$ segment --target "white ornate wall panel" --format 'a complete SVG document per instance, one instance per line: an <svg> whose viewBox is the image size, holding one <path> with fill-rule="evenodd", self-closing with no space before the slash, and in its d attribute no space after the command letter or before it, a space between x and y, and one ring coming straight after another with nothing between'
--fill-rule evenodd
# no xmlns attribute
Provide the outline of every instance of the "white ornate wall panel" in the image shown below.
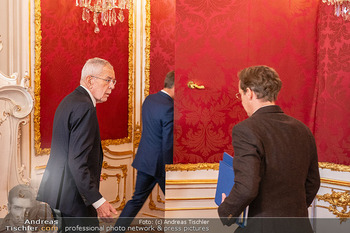
<svg viewBox="0 0 350 233"><path fill-rule="evenodd" d="M15 85L19 81L16 75L8 77L0 72L0 139L1 157L0 170L1 174L0 179L0 207L1 205L0 217L2 217L6 214L4 206L7 204L7 199L8 191L15 185L24 183L29 184L30 180L29 176L30 164L30 160L23 151L21 142L22 138L22 131L23 125L29 124L29 115L33 108L33 98L26 86Z"/></svg>

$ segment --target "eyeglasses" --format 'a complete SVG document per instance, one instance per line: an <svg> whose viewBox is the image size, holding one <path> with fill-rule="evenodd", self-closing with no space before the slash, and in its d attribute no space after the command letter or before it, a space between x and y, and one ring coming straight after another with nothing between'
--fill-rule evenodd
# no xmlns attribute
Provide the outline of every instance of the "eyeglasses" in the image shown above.
<svg viewBox="0 0 350 233"><path fill-rule="evenodd" d="M106 81L108 85L111 83L113 83L113 85L116 85L116 80L114 79L106 79L98 77L91 75L90 74L91 77L99 79Z"/></svg>
<svg viewBox="0 0 350 233"><path fill-rule="evenodd" d="M241 94L240 93L236 93L235 96L237 99L241 100Z"/></svg>

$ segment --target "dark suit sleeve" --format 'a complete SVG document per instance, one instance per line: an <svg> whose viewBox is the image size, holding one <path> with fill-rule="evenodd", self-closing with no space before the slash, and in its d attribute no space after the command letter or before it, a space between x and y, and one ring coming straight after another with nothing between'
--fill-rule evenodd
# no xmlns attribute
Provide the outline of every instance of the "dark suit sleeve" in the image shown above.
<svg viewBox="0 0 350 233"><path fill-rule="evenodd" d="M311 159L307 177L305 185L306 195L307 206L309 207L314 199L317 193L320 186L320 179L318 163L318 158L316 146L314 138L311 134L310 136L311 140L311 153L310 157Z"/></svg>
<svg viewBox="0 0 350 233"><path fill-rule="evenodd" d="M162 121L162 149L163 159L164 163L168 164L172 164L173 162L173 107L172 107L168 109L168 110L165 114L164 118Z"/></svg>
<svg viewBox="0 0 350 233"><path fill-rule="evenodd" d="M94 157L100 156L96 154L92 154L92 149L94 145L95 141L98 136L95 132L98 132L98 125L97 121L96 112L94 108L84 108L84 106L78 106L82 108L80 108L73 114L77 114L71 118L75 120L71 123L71 132L69 140L68 165L69 167L79 192L87 206L90 205L101 198L102 196L99 192L97 185L99 181L95 181L100 177L94 177L89 169L89 162L94 161Z"/></svg>
<svg viewBox="0 0 350 233"><path fill-rule="evenodd" d="M218 213L224 225L231 225L242 212L258 194L259 185L261 178L261 167L260 144L261 144L256 136L249 128L236 125L233 130L232 136L234 151L233 167L235 175L234 179L235 183L230 193L219 207Z"/></svg>

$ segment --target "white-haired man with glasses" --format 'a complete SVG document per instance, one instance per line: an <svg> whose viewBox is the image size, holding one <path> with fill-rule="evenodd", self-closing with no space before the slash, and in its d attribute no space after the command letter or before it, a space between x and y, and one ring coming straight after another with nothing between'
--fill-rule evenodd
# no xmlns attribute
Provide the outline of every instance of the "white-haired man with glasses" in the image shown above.
<svg viewBox="0 0 350 233"><path fill-rule="evenodd" d="M82 70L81 75L80 86L62 100L57 109L54 118L51 149L51 153L38 193L38 200L48 203L55 212L59 211L63 217L77 217L70 223L64 220L63 224L70 225L70 224L79 225L98 226L98 217L103 219L111 217L112 213L116 214L115 209L104 199L99 191L99 186L103 157L100 134L95 107L97 103L105 102L115 87L116 82L114 69L108 61L100 58L92 58L87 61ZM86 217L95 217L90 219L86 222L82 221Z"/></svg>

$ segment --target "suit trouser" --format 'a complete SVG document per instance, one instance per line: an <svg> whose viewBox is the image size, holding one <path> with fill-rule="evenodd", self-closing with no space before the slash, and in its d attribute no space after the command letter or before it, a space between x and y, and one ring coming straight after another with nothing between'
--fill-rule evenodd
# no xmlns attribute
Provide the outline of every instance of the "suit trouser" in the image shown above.
<svg viewBox="0 0 350 233"><path fill-rule="evenodd" d="M133 220L133 219L138 213L147 199L149 195L152 191L157 182L164 194L165 192L165 177L160 178L154 177L143 172L137 170L137 176L136 180L135 189L132 199L128 201L120 215L115 225L115 230L112 232L125 232ZM125 229L124 231L120 229Z"/></svg>

